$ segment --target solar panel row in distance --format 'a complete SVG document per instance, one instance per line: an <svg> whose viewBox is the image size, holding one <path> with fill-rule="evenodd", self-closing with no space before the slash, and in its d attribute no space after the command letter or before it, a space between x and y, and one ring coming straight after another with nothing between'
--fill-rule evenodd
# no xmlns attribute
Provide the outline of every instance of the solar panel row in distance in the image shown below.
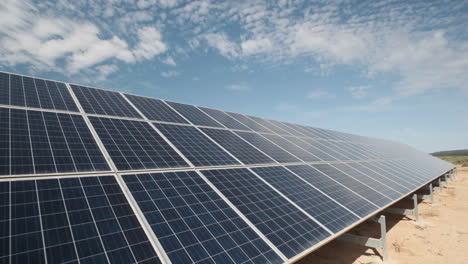
<svg viewBox="0 0 468 264"><path fill-rule="evenodd" d="M259 124L253 120L244 115L236 113L228 112L226 112L228 115L240 122L244 125L257 132L269 133L273 133L273 131Z"/></svg>
<svg viewBox="0 0 468 264"><path fill-rule="evenodd" d="M228 128L240 130L244 130L251 131L251 129L241 123L224 112L219 110L212 109L208 108L200 107L198 108L200 109L226 127Z"/></svg>
<svg viewBox="0 0 468 264"><path fill-rule="evenodd" d="M0 108L0 175L10 175L78 172L103 171L110 171L109 167L104 157L94 139L83 118L78 115L15 109Z"/></svg>
<svg viewBox="0 0 468 264"><path fill-rule="evenodd" d="M160 263L159 259L118 184L114 176L102 176L98 177L87 177L0 182L0 246L0 263L74 263L78 262L84 263Z"/></svg>
<svg viewBox="0 0 468 264"><path fill-rule="evenodd" d="M150 120L167 122L188 124L188 122L171 108L164 102L162 100L144 97L132 95L125 94L125 98L126 97L138 108L146 118Z"/></svg>
<svg viewBox="0 0 468 264"><path fill-rule="evenodd" d="M279 263L283 261L235 211L194 171L175 172L129 175L124 175L123 178L168 256L173 263Z"/></svg>
<svg viewBox="0 0 468 264"><path fill-rule="evenodd" d="M196 107L192 105L183 104L179 103L171 102L167 101L168 104L187 119L193 124L196 125L214 127L223 127L220 123L203 112Z"/></svg>
<svg viewBox="0 0 468 264"><path fill-rule="evenodd" d="M11 74L0 72L0 104L47 109L53 109L77 112L78 109L65 84L64 83Z"/></svg>
<svg viewBox="0 0 468 264"><path fill-rule="evenodd" d="M113 116L123 117L138 118L142 118L138 113L125 99L121 94L117 92L98 89L75 85L72 84L71 87L73 91L80 103L84 111L89 114L95 114Z"/></svg>

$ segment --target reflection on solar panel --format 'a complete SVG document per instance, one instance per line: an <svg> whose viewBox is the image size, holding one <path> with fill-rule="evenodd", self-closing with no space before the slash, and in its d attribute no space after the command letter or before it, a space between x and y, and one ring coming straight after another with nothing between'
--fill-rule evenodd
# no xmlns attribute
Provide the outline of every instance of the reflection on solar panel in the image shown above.
<svg viewBox="0 0 468 264"><path fill-rule="evenodd" d="M222 111L208 108L200 107L199 106L200 109L226 127L228 128L242 130L246 130L251 131L251 129L241 123Z"/></svg>
<svg viewBox="0 0 468 264"><path fill-rule="evenodd" d="M337 232L345 228L359 219L358 217L328 196L321 192L313 186L308 184L304 181L283 167L260 167L251 169L256 173L298 205L333 232Z"/></svg>
<svg viewBox="0 0 468 264"><path fill-rule="evenodd" d="M175 151L148 123L144 122L117 119L90 117L91 121L118 170L129 170L150 169L169 168L188 167L188 164Z"/></svg>
<svg viewBox="0 0 468 264"><path fill-rule="evenodd" d="M190 105L183 104L171 102L166 102L170 105L178 112L184 116L186 118L192 123L196 125L206 126L217 127L223 127L222 125L197 108L197 107Z"/></svg>
<svg viewBox="0 0 468 264"><path fill-rule="evenodd" d="M96 177L71 178L55 179L0 182L0 213L0 227L11 226L11 228L2 228L0 235L0 242L2 246L0 258L0 263L69 263L77 260L83 263L161 263L114 177L110 176Z"/></svg>
<svg viewBox="0 0 468 264"><path fill-rule="evenodd" d="M0 142L1 146L0 161L0 175L9 175L68 172L99 171L110 170L82 117L77 115L14 109L0 108Z"/></svg>
<svg viewBox="0 0 468 264"><path fill-rule="evenodd" d="M330 235L327 231L277 193L247 169L227 169L225 170L211 170L201 172L259 229L286 257L290 258L309 248Z"/></svg>
<svg viewBox="0 0 468 264"><path fill-rule="evenodd" d="M137 96L125 94L125 98L126 97L150 120L169 122L178 123L188 123L188 122L161 100L144 97Z"/></svg>
<svg viewBox="0 0 468 264"><path fill-rule="evenodd" d="M72 89L79 101L85 112L89 114L97 114L104 115L125 117L142 118L134 108L124 99L122 95L116 92L97 89L90 88L85 86L71 85Z"/></svg>
<svg viewBox="0 0 468 264"><path fill-rule="evenodd" d="M0 72L0 263L274 263L293 262L343 233L368 217L453 169L453 165L399 143L206 108Z"/></svg>
<svg viewBox="0 0 468 264"><path fill-rule="evenodd" d="M10 74L0 72L0 104L31 107L36 108L48 109L65 110L77 112L78 109L64 83Z"/></svg>
<svg viewBox="0 0 468 264"><path fill-rule="evenodd" d="M186 157L190 160L190 162L196 166L210 166L234 164L240 164L237 161L194 127L187 126L160 124L154 124L184 155Z"/></svg>
<svg viewBox="0 0 468 264"><path fill-rule="evenodd" d="M254 164L275 163L275 161L269 158L265 155L250 145L232 132L224 130L203 128L202 130L209 136L213 139L220 145L227 150L232 154L238 159L245 164Z"/></svg>
<svg viewBox="0 0 468 264"><path fill-rule="evenodd" d="M282 163L296 162L300 162L300 160L296 158L281 148L269 141L263 137L256 133L242 132L234 132L250 143L265 153L268 153L269 156L277 161L277 162Z"/></svg>
<svg viewBox="0 0 468 264"><path fill-rule="evenodd" d="M246 224L195 171L187 172L174 172L151 174L125 175L124 179L132 194L134 196L152 228L172 262L175 263L281 263L282 259Z"/></svg>

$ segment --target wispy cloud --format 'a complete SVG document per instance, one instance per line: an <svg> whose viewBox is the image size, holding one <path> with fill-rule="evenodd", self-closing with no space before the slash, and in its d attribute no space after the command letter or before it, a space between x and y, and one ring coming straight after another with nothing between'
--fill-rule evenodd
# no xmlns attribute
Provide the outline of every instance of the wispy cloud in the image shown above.
<svg viewBox="0 0 468 264"><path fill-rule="evenodd" d="M316 89L318 90L309 91L311 92L307 93L307 98L312 99L328 98L332 98L336 96L334 94L329 92L325 90Z"/></svg>
<svg viewBox="0 0 468 264"><path fill-rule="evenodd" d="M250 86L246 85L248 84L242 83L238 83L240 84L232 84L227 86L227 89L233 91L249 91L251 90Z"/></svg>
<svg viewBox="0 0 468 264"><path fill-rule="evenodd" d="M161 76L165 78L170 78L175 77L180 75L180 72L174 71L164 71L166 72L161 72Z"/></svg>
<svg viewBox="0 0 468 264"><path fill-rule="evenodd" d="M360 86L356 86L350 87L347 89L352 97L356 99L361 99L367 96L370 86L366 85L362 85Z"/></svg>

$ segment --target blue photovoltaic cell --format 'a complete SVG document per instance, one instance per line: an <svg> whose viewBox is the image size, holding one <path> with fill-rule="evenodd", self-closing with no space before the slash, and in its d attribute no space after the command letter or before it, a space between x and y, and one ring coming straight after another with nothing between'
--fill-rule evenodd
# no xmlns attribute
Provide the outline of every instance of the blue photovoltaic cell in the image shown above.
<svg viewBox="0 0 468 264"><path fill-rule="evenodd" d="M240 164L235 159L213 142L196 128L191 126L170 125L164 124L154 124L176 147L188 159L196 166L210 166Z"/></svg>
<svg viewBox="0 0 468 264"><path fill-rule="evenodd" d="M291 258L313 246L331 235L323 228L263 182L247 169L242 168L240 169L210 170L201 172L255 225L286 257Z"/></svg>
<svg viewBox="0 0 468 264"><path fill-rule="evenodd" d="M187 124L188 122L182 117L172 109L164 102L162 100L144 97L132 95L124 94L142 113L144 115L150 120L178 123L183 123Z"/></svg>
<svg viewBox="0 0 468 264"><path fill-rule="evenodd" d="M216 127L223 127L222 125L200 110L196 107L192 105L190 105L178 103L166 101L172 107L179 113L182 115L192 123L195 125L205 126Z"/></svg>
<svg viewBox="0 0 468 264"><path fill-rule="evenodd" d="M249 118L253 120L259 124L280 135L292 135L292 134L285 130L277 126L266 120L262 118L251 116L246 116Z"/></svg>
<svg viewBox="0 0 468 264"><path fill-rule="evenodd" d="M71 85L71 89L72 88L84 111L89 114L96 114L114 116L127 117L138 118L142 118L138 113L125 99L122 95L117 92L109 91L81 86L75 85Z"/></svg>
<svg viewBox="0 0 468 264"><path fill-rule="evenodd" d="M279 127L293 135L299 137L307 137L307 133L304 133L299 130L301 129L296 129L295 127L288 123L274 120L267 120L271 123Z"/></svg>
<svg viewBox="0 0 468 264"><path fill-rule="evenodd" d="M305 140L309 143L321 148L331 155L337 159L342 161L349 160L359 160L359 157L357 157L343 150L341 146L341 142L334 142L323 140L315 140L309 139L311 140Z"/></svg>
<svg viewBox="0 0 468 264"><path fill-rule="evenodd" d="M230 131L225 130L215 129L202 128L203 131L220 145L245 164L254 164L275 163L275 161L269 158L236 135Z"/></svg>
<svg viewBox="0 0 468 264"><path fill-rule="evenodd" d="M40 79L4 73L0 72L0 104L31 107L37 108L63 110L77 112L78 109L65 84L64 83Z"/></svg>
<svg viewBox="0 0 468 264"><path fill-rule="evenodd" d="M126 199L116 180L113 176L70 178L0 182L0 263L75 263L79 261L83 263L161 263Z"/></svg>
<svg viewBox="0 0 468 264"><path fill-rule="evenodd" d="M300 138L294 137L284 137L284 138L298 146L309 152L320 159L322 161L335 161L338 159L328 153L331 152L326 148L322 146L317 144L316 141L313 141Z"/></svg>
<svg viewBox="0 0 468 264"><path fill-rule="evenodd" d="M200 107L199 108L204 112L209 115L228 128L234 129L251 131L251 129L241 123L222 111L208 108Z"/></svg>
<svg viewBox="0 0 468 264"><path fill-rule="evenodd" d="M330 198L302 180L298 177L283 167L276 166L278 167L263 167L253 168L252 170L290 199L308 213L333 232L337 233L360 219L341 205L334 201Z"/></svg>
<svg viewBox="0 0 468 264"><path fill-rule="evenodd" d="M262 240L195 171L176 172L132 175L123 175L124 180L172 263L220 263L224 264L233 263L283 263L282 259Z"/></svg>
<svg viewBox="0 0 468 264"><path fill-rule="evenodd" d="M274 133L271 130L261 125L249 118L245 115L239 114L238 113L226 112L227 114L243 124L244 125L255 131L259 132L270 133Z"/></svg>
<svg viewBox="0 0 468 264"><path fill-rule="evenodd" d="M58 113L13 109L0 108L0 175L36 174L96 171L106 171L110 170L104 157L94 139L85 122L81 116Z"/></svg>
<svg viewBox="0 0 468 264"><path fill-rule="evenodd" d="M276 160L277 162L281 163L302 162L290 154L283 149L274 144L260 135L261 134L246 132L234 132L250 143L265 153L270 157Z"/></svg>
<svg viewBox="0 0 468 264"><path fill-rule="evenodd" d="M392 200L378 192L378 188L377 190L372 189L363 183L365 182L361 182L353 178L329 164L315 164L314 167L331 178L358 194L375 204L382 207L386 205L392 201Z"/></svg>
<svg viewBox="0 0 468 264"><path fill-rule="evenodd" d="M340 184L334 181L330 178L311 166L307 165L295 165L286 167L315 187L326 194L331 197L336 201L343 205L361 217L363 217L378 209L378 208L363 198L352 192Z"/></svg>
<svg viewBox="0 0 468 264"><path fill-rule="evenodd" d="M294 144L293 143L278 135L262 134L262 136L263 136L277 145L286 150L297 157L303 161L308 162L321 161L321 159L308 152L299 146Z"/></svg>
<svg viewBox="0 0 468 264"><path fill-rule="evenodd" d="M189 166L183 159L148 123L144 122L118 119L90 117L91 122L118 170L124 170L155 169L162 168L170 168L187 167Z"/></svg>

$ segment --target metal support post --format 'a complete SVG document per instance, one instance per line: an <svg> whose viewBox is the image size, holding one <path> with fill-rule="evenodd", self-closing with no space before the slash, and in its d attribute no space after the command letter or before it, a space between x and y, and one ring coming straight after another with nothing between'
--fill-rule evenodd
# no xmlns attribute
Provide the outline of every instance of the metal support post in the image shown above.
<svg viewBox="0 0 468 264"><path fill-rule="evenodd" d="M388 254L386 238L386 221L384 215L380 215L377 221L380 225L381 235L379 239L374 238L355 235L349 234L344 234L336 239L338 240L355 244L371 248L378 249L382 250L382 259L384 262L388 260Z"/></svg>
<svg viewBox="0 0 468 264"><path fill-rule="evenodd" d="M413 194L411 198L413 199L413 209L395 208L388 208L383 211L387 213L394 214L408 216L415 216L415 221L417 222L419 221L418 208L418 199L417 194Z"/></svg>

